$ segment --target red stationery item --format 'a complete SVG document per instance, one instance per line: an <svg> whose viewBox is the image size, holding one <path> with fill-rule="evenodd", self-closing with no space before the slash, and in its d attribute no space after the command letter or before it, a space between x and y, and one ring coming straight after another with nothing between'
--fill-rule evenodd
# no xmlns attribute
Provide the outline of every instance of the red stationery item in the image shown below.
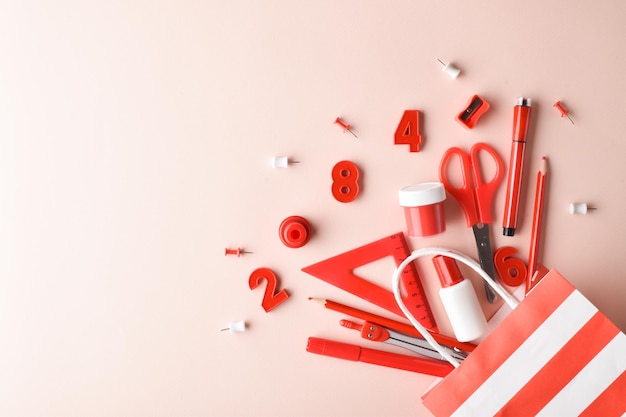
<svg viewBox="0 0 626 417"><path fill-rule="evenodd" d="M479 339L487 332L488 327L487 321L483 313L472 284L469 280L464 279L455 260L446 256L436 255L432 260L440 280L441 284L439 295L455 336L460 342L466 342Z"/></svg>
<svg viewBox="0 0 626 417"><path fill-rule="evenodd" d="M447 375L454 369L453 366L446 362L414 356L405 355L379 350L361 347L360 346L314 337L309 337L307 345L307 351L309 352L342 359L354 361L358 361L399 369L442 377Z"/></svg>
<svg viewBox="0 0 626 417"><path fill-rule="evenodd" d="M232 249L228 248L225 248L225 256L231 255L235 255L238 257L242 256L240 255L243 254L250 254L253 252L246 251L241 248Z"/></svg>
<svg viewBox="0 0 626 417"><path fill-rule="evenodd" d="M481 97L475 94L470 100L468 104L464 110L456 116L457 121L467 128L472 129L475 125L478 120L490 107L489 103Z"/></svg>
<svg viewBox="0 0 626 417"><path fill-rule="evenodd" d="M419 337L423 337L419 331L409 324L391 319L371 313L330 300L324 299L309 298L327 309L335 311L357 318L375 323L396 331L410 335ZM437 333L429 332L430 334L438 343L469 352L473 351L477 347L473 343L461 342L451 337Z"/></svg>
<svg viewBox="0 0 626 417"><path fill-rule="evenodd" d="M512 144L505 202L503 225L503 234L506 236L513 236L516 228L518 208L519 204L523 169L525 147L526 143L531 111L531 99L520 97L514 109L513 131Z"/></svg>
<svg viewBox="0 0 626 417"><path fill-rule="evenodd" d="M394 144L409 144L409 152L419 152L422 139L420 132L420 112L417 110L405 110L396 130L394 137Z"/></svg>
<svg viewBox="0 0 626 417"><path fill-rule="evenodd" d="M475 143L468 153L457 147L449 148L443 155L439 169L439 176L446 189L458 202L464 210L467 226L472 228L475 238L481 267L495 280L495 269L490 237L491 209L493 198L503 176L503 162L495 150L490 146L484 143ZM495 172L489 181L485 181L484 170L480 163L480 155L483 151L495 165ZM459 164L462 182L458 184L455 180L452 167ZM495 300L495 295L489 286L485 285L487 299L492 304Z"/></svg>
<svg viewBox="0 0 626 417"><path fill-rule="evenodd" d="M521 259L511 256L519 252L516 248L508 246L504 246L495 251L494 258L494 263L499 276L503 283L511 287L516 287L526 282L527 274L527 268L525 264Z"/></svg>
<svg viewBox="0 0 626 417"><path fill-rule="evenodd" d="M445 232L445 217L444 202L446 198L446 192L443 184L438 182L425 182L404 187L399 190L399 202L403 209L407 226L407 233L409 237L428 237Z"/></svg>
<svg viewBox="0 0 626 417"><path fill-rule="evenodd" d="M436 416L476 416L480 415L499 416L528 415L553 416L605 416L622 415L626 410L626 355L626 336L563 277L553 269L533 289L527 296L481 344L451 373L422 397L425 406Z"/></svg>
<svg viewBox="0 0 626 417"><path fill-rule="evenodd" d="M359 195L359 185L358 183L360 172L356 164L350 161L345 160L336 163L331 172L331 176L333 180L331 190L334 198L339 202L346 203L353 201Z"/></svg>
<svg viewBox="0 0 626 417"><path fill-rule="evenodd" d="M356 134L351 130L351 126L343 121L340 117L337 117L334 123L341 127L344 133L346 132L346 131L350 133L356 138L358 138Z"/></svg>
<svg viewBox="0 0 626 417"><path fill-rule="evenodd" d="M309 222L304 218L300 216L290 216L282 221L279 227L279 235L280 239L284 245L290 248L299 248L305 245L310 240L311 234L311 227Z"/></svg>
<svg viewBox="0 0 626 417"><path fill-rule="evenodd" d="M560 113L562 118L565 117L567 117L573 125L574 123L572 119L569 115L570 111L564 107L561 101L558 101L554 103L553 107L557 108L557 109Z"/></svg>
<svg viewBox="0 0 626 417"><path fill-rule="evenodd" d="M526 284L526 294L541 278L538 269L539 242L541 235L542 218L546 179L547 171L547 157L542 157L540 170L538 171L533 216L528 264L528 272Z"/></svg>
<svg viewBox="0 0 626 417"><path fill-rule="evenodd" d="M353 269L391 255L397 267L410 253L404 234L400 232L301 269L302 271L314 276L403 317L404 315L396 302L393 294L390 289L382 287L354 274ZM414 264L409 264L402 273L401 282L404 294L403 300L412 313L423 326L430 330L437 332L435 320L428 302L425 296L421 282Z"/></svg>
<svg viewBox="0 0 626 417"><path fill-rule="evenodd" d="M254 290L260 286L263 281L266 281L266 286L262 302L263 309L268 313L289 298L287 291L283 289L278 292L278 277L271 269L263 267L264 268L258 268L252 272L249 278L249 289Z"/></svg>

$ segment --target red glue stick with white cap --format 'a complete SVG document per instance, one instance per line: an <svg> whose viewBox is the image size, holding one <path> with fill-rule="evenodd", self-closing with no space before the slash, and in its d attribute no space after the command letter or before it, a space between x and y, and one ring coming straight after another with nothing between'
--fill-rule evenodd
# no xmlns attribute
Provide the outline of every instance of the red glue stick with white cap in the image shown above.
<svg viewBox="0 0 626 417"><path fill-rule="evenodd" d="M439 292L440 297L445 310L455 335L456 339L462 342L468 342L479 338L488 330L488 325L471 282L463 278L455 260L449 257L439 255L432 258L433 262L438 274L442 287Z"/></svg>

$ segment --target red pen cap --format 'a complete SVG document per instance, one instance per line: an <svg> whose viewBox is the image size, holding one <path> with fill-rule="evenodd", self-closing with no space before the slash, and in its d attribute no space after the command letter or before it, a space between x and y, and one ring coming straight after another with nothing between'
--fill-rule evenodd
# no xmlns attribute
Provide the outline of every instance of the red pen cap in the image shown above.
<svg viewBox="0 0 626 417"><path fill-rule="evenodd" d="M443 288L450 287L459 283L463 281L464 279L461 273L455 260L452 258L440 255L438 255L432 258L436 270Z"/></svg>
<svg viewBox="0 0 626 417"><path fill-rule="evenodd" d="M309 337L306 350L309 352L353 361L358 361L361 354L361 349L359 346L313 337Z"/></svg>
<svg viewBox="0 0 626 417"><path fill-rule="evenodd" d="M518 97L516 105L514 108L513 133L513 141L526 142L527 140L527 133L529 128L529 124L531 111L531 104L532 102L530 98Z"/></svg>

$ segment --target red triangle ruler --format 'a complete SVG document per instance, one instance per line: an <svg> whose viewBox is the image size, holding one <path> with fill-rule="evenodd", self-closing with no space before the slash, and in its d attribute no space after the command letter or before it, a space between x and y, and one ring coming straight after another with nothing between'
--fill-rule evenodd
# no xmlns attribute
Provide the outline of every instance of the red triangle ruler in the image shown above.
<svg viewBox="0 0 626 417"><path fill-rule="evenodd" d="M390 289L382 287L354 274L354 269L380 259L386 256L392 256L397 266L411 254L403 233L400 232L303 268L302 271L314 276L398 315L405 317L396 302L393 293ZM409 310L424 327L436 332L437 328L433 314L427 300L414 263L410 263L400 275L402 299ZM391 273L388 279L391 283Z"/></svg>

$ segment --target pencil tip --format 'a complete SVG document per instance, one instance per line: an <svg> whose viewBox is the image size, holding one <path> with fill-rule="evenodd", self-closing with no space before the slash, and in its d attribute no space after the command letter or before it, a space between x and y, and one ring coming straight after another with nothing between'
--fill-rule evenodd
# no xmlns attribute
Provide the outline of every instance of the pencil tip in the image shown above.
<svg viewBox="0 0 626 417"><path fill-rule="evenodd" d="M543 174L547 173L548 165L548 160L547 156L543 156L541 160L540 170Z"/></svg>
<svg viewBox="0 0 626 417"><path fill-rule="evenodd" d="M315 302L323 306L326 304L326 300L324 299L322 299L312 297L307 298L311 301Z"/></svg>

